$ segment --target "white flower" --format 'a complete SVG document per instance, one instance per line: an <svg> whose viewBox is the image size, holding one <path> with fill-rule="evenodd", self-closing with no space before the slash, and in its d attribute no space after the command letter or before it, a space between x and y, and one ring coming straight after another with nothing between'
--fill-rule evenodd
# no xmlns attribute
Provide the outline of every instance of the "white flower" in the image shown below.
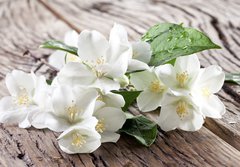
<svg viewBox="0 0 240 167"><path fill-rule="evenodd" d="M180 129L187 131L194 131L199 130L204 122L204 120L199 108L196 104L192 99L193 98L185 95L177 94L179 95L167 94L164 99L162 103L162 105L160 115L157 122L159 126L160 126L162 130L167 131L173 130L177 128Z"/></svg>
<svg viewBox="0 0 240 167"><path fill-rule="evenodd" d="M165 85L160 77L159 73L159 69L157 66L157 68L140 72L134 73L130 75L130 81L134 86L137 90L142 91L138 97L137 98L137 104L140 110L144 112L152 111L153 110L160 106L163 98L168 89L166 85Z"/></svg>
<svg viewBox="0 0 240 167"><path fill-rule="evenodd" d="M126 119L126 117L124 113L120 108L110 107L104 107L96 109L93 115L94 116L98 119L98 124L97 122L96 128L97 132L99 132L101 136L101 141L102 143L107 142L117 142L120 137L120 135L116 133L123 125L125 123Z"/></svg>
<svg viewBox="0 0 240 167"><path fill-rule="evenodd" d="M69 86L59 86L53 91L52 100L53 111L39 113L34 116L33 118L32 125L36 128L40 129L44 128L48 128L52 130L57 132L61 132L74 125L82 121L87 118L92 117L92 115L94 111L95 103L97 96L97 91L94 89L85 89L77 87L72 88Z"/></svg>
<svg viewBox="0 0 240 167"><path fill-rule="evenodd" d="M55 51L49 58L49 64L53 66L58 69L61 69L66 63L71 62L81 62L80 58L78 56L65 52L66 51L62 51L58 50L60 51ZM75 31L73 30L66 33L64 39L64 43L70 46L72 46L77 47L78 33Z"/></svg>
<svg viewBox="0 0 240 167"><path fill-rule="evenodd" d="M226 111L224 104L222 103L216 95L213 95L216 93L221 89L224 82L225 75L221 68L219 66L213 65L203 69L202 68L193 90L192 93L193 96L196 100L201 109L202 114L207 117L216 118L221 118L222 116Z"/></svg>
<svg viewBox="0 0 240 167"><path fill-rule="evenodd" d="M121 44L129 47L131 51L131 54L128 59L128 71L134 71L150 69L149 68L147 64L148 63L149 63L151 56L151 48L149 44L147 42L141 41L131 43L128 41L128 37L127 33L125 29L122 25L118 24L115 23L111 32L110 39L111 42L112 40L112 43L116 43L117 45Z"/></svg>
<svg viewBox="0 0 240 167"><path fill-rule="evenodd" d="M142 41L137 41L139 42L134 42L131 44L133 52L132 59L129 60L128 71L148 70L149 68L149 66L147 65L150 61L152 53L150 44L146 42Z"/></svg>
<svg viewBox="0 0 240 167"><path fill-rule="evenodd" d="M7 74L6 79L6 85L11 96L4 97L0 102L0 123L18 123L20 128L27 128L31 126L32 116L37 113L41 111L43 112L49 108L49 103L48 86L46 80L43 76L35 76L32 72L32 74L22 72L22 71L15 70L11 73Z"/></svg>
<svg viewBox="0 0 240 167"><path fill-rule="evenodd" d="M99 90L98 91L98 97L96 102L96 106L94 106L98 108L99 106L101 107L105 106L106 107L111 107L120 108L124 107L125 103L125 101L123 97L121 95L110 92L105 93Z"/></svg>
<svg viewBox="0 0 240 167"><path fill-rule="evenodd" d="M183 91L187 92L191 91L194 86L196 79L200 71L200 63L197 56L195 55L191 55L189 56L178 57L175 63L173 67L171 64L167 64L162 66L160 66L159 70L161 77L162 80L171 90L179 92L179 91Z"/></svg>
<svg viewBox="0 0 240 167"><path fill-rule="evenodd" d="M132 53L131 48L127 45L121 44L118 40L118 30L115 30L120 27L113 27L110 34L110 39L108 42L103 35L96 31L91 31L85 30L80 33L78 40L78 54L83 63L69 63L63 67L58 76L58 80L60 84L64 84L83 85L81 86L90 85L93 87L99 88L104 91L108 92L111 90L117 90L120 88L120 84L116 81L114 79L122 76L126 73L128 64L128 60Z"/></svg>
<svg viewBox="0 0 240 167"><path fill-rule="evenodd" d="M82 153L90 153L94 151L101 145L101 141L100 140L101 136L99 134L95 129L95 128L97 124L97 119L93 117L91 117L87 119L80 123L70 127L63 132L58 138L58 142L61 149L65 152L69 154Z"/></svg>

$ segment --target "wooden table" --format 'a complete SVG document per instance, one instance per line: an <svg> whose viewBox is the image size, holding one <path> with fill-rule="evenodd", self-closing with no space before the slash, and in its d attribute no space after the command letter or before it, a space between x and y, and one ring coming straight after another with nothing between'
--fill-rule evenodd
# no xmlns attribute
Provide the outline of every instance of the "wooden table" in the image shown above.
<svg viewBox="0 0 240 167"><path fill-rule="evenodd" d="M29 50L39 58L52 52L48 50L38 49L39 44L48 39L62 39L65 32L71 29L79 31L86 29L96 29L107 36L114 22L120 23L126 26L131 40L137 39L151 26L159 22L166 22L183 23L187 26L195 27L208 34L211 39L222 46L223 50L216 50L206 51L198 54L203 66L207 66L211 64L218 64L227 72L240 72L240 0L234 0L155 0L121 0L117 1L103 0L35 0L0 0L0 81L1 97L7 94L4 79L6 73L16 68L26 71L36 69L38 73L46 73L50 71L36 59L26 56L22 56L25 51ZM52 166L84 166L88 167L95 166L120 166L135 167L144 166L240 166L240 160L240 87L225 83L219 96L227 108L227 112L221 120L208 119L201 130L191 133L178 130L167 133L159 130L156 142L149 148L141 146L129 137L124 136L115 144L103 144L100 149L91 154L68 155L62 152L56 142L56 134L48 130L20 129L14 126L1 125L0 132L0 166ZM130 107L132 111L137 109Z"/></svg>

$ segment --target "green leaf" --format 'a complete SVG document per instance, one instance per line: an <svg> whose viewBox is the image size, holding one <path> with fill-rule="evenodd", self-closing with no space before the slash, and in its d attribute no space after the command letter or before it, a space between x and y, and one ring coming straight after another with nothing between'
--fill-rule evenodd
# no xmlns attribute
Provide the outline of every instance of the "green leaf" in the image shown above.
<svg viewBox="0 0 240 167"><path fill-rule="evenodd" d="M122 95L125 101L125 105L122 109L123 111L127 111L128 107L132 104L141 92L142 91L130 91L122 90L120 91L114 91L112 92L118 94Z"/></svg>
<svg viewBox="0 0 240 167"><path fill-rule="evenodd" d="M148 30L146 34L143 35L142 40L146 41L150 43L153 54L150 62L149 65L154 65L154 66L167 63L168 62L180 56L188 55L205 50L212 49L217 49L221 48L221 47L215 44L203 33L195 29L182 27L182 25L180 25L169 23L162 23L154 26Z"/></svg>
<svg viewBox="0 0 240 167"><path fill-rule="evenodd" d="M47 41L40 45L40 48L46 48L50 49L59 50L65 51L72 54L77 55L77 50L79 50L75 47L67 45L64 43L60 41L52 40L48 41Z"/></svg>
<svg viewBox="0 0 240 167"><path fill-rule="evenodd" d="M226 74L225 75L225 82L235 83L236 84L240 85L240 73L228 73Z"/></svg>
<svg viewBox="0 0 240 167"><path fill-rule="evenodd" d="M119 131L119 132L124 133L133 137L139 142L145 146L150 146L155 141L157 134L157 127L156 123L153 122L147 118L141 115L141 116L130 117L130 118L126 120L125 124L123 126Z"/></svg>

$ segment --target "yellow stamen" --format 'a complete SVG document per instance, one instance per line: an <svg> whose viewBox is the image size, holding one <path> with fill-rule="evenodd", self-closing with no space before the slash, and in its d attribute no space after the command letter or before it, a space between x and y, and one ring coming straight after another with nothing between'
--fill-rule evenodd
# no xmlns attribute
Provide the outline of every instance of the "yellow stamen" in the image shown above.
<svg viewBox="0 0 240 167"><path fill-rule="evenodd" d="M28 106L30 103L30 99L26 90L27 89L22 89L19 96L17 98L17 104L20 105L24 105Z"/></svg>
<svg viewBox="0 0 240 167"><path fill-rule="evenodd" d="M105 63L105 61L104 57L101 57L97 59L96 62L97 65L101 65Z"/></svg>
<svg viewBox="0 0 240 167"><path fill-rule="evenodd" d="M185 87L186 81L188 80L189 76L187 72L186 71L182 73L176 75L176 78L178 82L180 87L182 88Z"/></svg>
<svg viewBox="0 0 240 167"><path fill-rule="evenodd" d="M103 119L99 120L98 121L98 122L95 128L97 132L102 133L106 130L105 126L104 121Z"/></svg>
<svg viewBox="0 0 240 167"><path fill-rule="evenodd" d="M150 85L150 90L155 93L162 93L165 89L166 88L162 85L161 84L159 80L154 80L156 81L152 81Z"/></svg>
<svg viewBox="0 0 240 167"><path fill-rule="evenodd" d="M70 143L74 146L78 147L82 147L82 145L86 143L86 137L82 135L78 132L74 132L72 135L72 143Z"/></svg>
<svg viewBox="0 0 240 167"><path fill-rule="evenodd" d="M209 97L210 95L211 94L209 89L207 88L203 88L202 91L203 96Z"/></svg>
<svg viewBox="0 0 240 167"><path fill-rule="evenodd" d="M78 111L76 105L74 105L67 108L68 117L70 122L74 122L75 120L76 115L77 117Z"/></svg>
<svg viewBox="0 0 240 167"><path fill-rule="evenodd" d="M66 57L66 61L69 62L81 62L79 58L80 57L78 57L75 55L68 53Z"/></svg>
<svg viewBox="0 0 240 167"><path fill-rule="evenodd" d="M184 101L179 101L177 105L176 111L178 115L181 119L185 117L188 113L188 104Z"/></svg>

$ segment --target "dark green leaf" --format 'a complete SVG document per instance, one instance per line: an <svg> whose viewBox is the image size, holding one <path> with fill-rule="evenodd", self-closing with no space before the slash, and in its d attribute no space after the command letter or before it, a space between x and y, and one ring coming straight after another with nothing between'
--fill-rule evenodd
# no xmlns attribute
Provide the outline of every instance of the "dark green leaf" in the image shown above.
<svg viewBox="0 0 240 167"><path fill-rule="evenodd" d="M52 80L48 79L46 81L48 85L51 85L52 84Z"/></svg>
<svg viewBox="0 0 240 167"><path fill-rule="evenodd" d="M234 83L240 85L240 73L229 73L225 75L225 82L229 82Z"/></svg>
<svg viewBox="0 0 240 167"><path fill-rule="evenodd" d="M77 50L79 50L75 47L71 46L69 46L60 41L53 40L47 41L39 46L42 48L46 48L50 49L59 50L65 51L72 54L77 55Z"/></svg>
<svg viewBox="0 0 240 167"><path fill-rule="evenodd" d="M181 25L174 24L170 23L161 23L163 24L158 24L149 29L145 35L143 35L142 40L149 42L151 45L152 52L153 52L151 60L149 64L150 65L157 65L164 64L180 56L188 55L205 50L212 49L219 49L220 47L212 42L205 34L195 29L191 28L186 28Z"/></svg>
<svg viewBox="0 0 240 167"><path fill-rule="evenodd" d="M119 132L128 134L129 135L133 137L139 142L145 146L150 146L155 141L157 134L157 127L156 123L153 122L147 118L141 115L142 116L137 116L128 118L123 126L119 131Z"/></svg>
<svg viewBox="0 0 240 167"><path fill-rule="evenodd" d="M127 111L128 107L132 104L141 92L142 91L131 91L123 90L121 91L114 91L112 92L118 94L122 95L125 101L125 105L122 109L123 111Z"/></svg>

